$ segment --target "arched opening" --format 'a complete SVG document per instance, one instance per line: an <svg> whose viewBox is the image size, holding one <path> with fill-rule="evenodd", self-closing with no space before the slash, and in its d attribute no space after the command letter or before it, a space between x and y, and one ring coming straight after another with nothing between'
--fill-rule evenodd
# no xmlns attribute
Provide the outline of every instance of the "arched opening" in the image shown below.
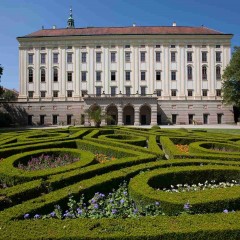
<svg viewBox="0 0 240 240"><path fill-rule="evenodd" d="M86 111L88 118L88 122L91 126L93 123L95 127L100 127L102 119L102 111L99 105L95 104L94 104L90 106L88 110L86 110Z"/></svg>
<svg viewBox="0 0 240 240"><path fill-rule="evenodd" d="M118 123L118 110L116 106L115 105L111 105L109 106L108 106L106 111L107 115L111 117L110 119L107 119L107 125L117 125Z"/></svg>
<svg viewBox="0 0 240 240"><path fill-rule="evenodd" d="M143 125L150 125L151 123L151 110L150 106L146 105L142 105L144 106L141 106L140 111L140 124Z"/></svg>
<svg viewBox="0 0 240 240"><path fill-rule="evenodd" d="M129 105L128 105L124 107L123 112L123 121L124 125L134 125L134 110L133 106Z"/></svg>

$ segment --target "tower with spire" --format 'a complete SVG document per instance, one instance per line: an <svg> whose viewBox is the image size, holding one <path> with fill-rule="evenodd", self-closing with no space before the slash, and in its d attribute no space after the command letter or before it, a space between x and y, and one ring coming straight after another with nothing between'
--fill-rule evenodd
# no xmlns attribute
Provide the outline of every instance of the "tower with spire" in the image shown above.
<svg viewBox="0 0 240 240"><path fill-rule="evenodd" d="M73 16L72 18L72 8L70 8L70 15L67 22L67 28L75 28Z"/></svg>

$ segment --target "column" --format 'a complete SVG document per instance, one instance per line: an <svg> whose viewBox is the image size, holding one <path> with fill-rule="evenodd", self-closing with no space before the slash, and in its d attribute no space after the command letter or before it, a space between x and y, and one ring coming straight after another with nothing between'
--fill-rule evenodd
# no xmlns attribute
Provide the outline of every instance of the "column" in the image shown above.
<svg viewBox="0 0 240 240"><path fill-rule="evenodd" d="M152 125L157 125L157 104L152 104L151 107L151 125L154 126Z"/></svg>
<svg viewBox="0 0 240 240"><path fill-rule="evenodd" d="M138 105L137 108L135 105L134 112L134 124L135 126L139 126L140 124L139 120L140 116L140 113Z"/></svg>
<svg viewBox="0 0 240 240"><path fill-rule="evenodd" d="M123 111L122 106L119 106L118 109L118 125L121 126L123 125Z"/></svg>

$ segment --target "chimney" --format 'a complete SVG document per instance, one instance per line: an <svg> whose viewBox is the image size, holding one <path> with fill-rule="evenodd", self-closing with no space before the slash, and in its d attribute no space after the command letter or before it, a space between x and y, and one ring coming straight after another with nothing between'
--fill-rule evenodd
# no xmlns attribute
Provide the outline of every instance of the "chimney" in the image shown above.
<svg viewBox="0 0 240 240"><path fill-rule="evenodd" d="M52 29L56 29L56 25L54 25L53 24Z"/></svg>
<svg viewBox="0 0 240 240"><path fill-rule="evenodd" d="M172 25L174 27L178 26L177 25L175 21L174 21Z"/></svg>
<svg viewBox="0 0 240 240"><path fill-rule="evenodd" d="M132 23L134 24L131 26L136 27L136 23Z"/></svg>

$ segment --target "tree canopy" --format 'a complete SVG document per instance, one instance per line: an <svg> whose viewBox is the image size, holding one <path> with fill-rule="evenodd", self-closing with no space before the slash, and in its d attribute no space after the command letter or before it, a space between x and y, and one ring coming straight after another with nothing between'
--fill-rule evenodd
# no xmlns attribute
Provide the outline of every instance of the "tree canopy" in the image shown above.
<svg viewBox="0 0 240 240"><path fill-rule="evenodd" d="M225 68L223 76L222 91L222 95L224 103L228 104L232 104L238 107L240 107L240 47L234 47L234 51L231 59L229 65Z"/></svg>

